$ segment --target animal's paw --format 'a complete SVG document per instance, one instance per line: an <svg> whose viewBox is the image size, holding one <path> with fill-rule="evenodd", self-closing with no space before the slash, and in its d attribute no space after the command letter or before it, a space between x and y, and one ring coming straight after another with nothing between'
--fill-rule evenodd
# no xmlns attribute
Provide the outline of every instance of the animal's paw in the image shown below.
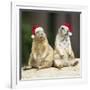
<svg viewBox="0 0 90 90"><path fill-rule="evenodd" d="M59 60L54 60L54 65L55 67L60 69L63 68L63 63L58 59Z"/></svg>
<svg viewBox="0 0 90 90"><path fill-rule="evenodd" d="M32 68L32 66L25 66L24 65L23 70L28 70Z"/></svg>
<svg viewBox="0 0 90 90"><path fill-rule="evenodd" d="M71 66L75 66L80 62L78 61L73 61L71 64Z"/></svg>
<svg viewBox="0 0 90 90"><path fill-rule="evenodd" d="M64 67L63 64L61 64L57 67L60 69Z"/></svg>
<svg viewBox="0 0 90 90"><path fill-rule="evenodd" d="M64 59L64 55L60 55L60 58L63 59Z"/></svg>
<svg viewBox="0 0 90 90"><path fill-rule="evenodd" d="M74 58L74 54L73 53L69 53L68 57L71 59L73 59Z"/></svg>
<svg viewBox="0 0 90 90"><path fill-rule="evenodd" d="M68 59L70 60L74 60L76 58L72 55L68 55Z"/></svg>

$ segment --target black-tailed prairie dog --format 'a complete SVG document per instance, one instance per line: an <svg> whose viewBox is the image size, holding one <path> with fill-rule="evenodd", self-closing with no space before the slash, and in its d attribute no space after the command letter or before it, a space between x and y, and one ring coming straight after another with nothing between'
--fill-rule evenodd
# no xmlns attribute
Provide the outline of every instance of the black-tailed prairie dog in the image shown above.
<svg viewBox="0 0 90 90"><path fill-rule="evenodd" d="M31 69L32 67L40 69L43 68L48 68L52 66L53 62L53 48L49 45L46 34L45 33L43 28L37 25L35 25L32 29L32 39L33 37L32 46L31 53L29 59L28 65Z"/></svg>
<svg viewBox="0 0 90 90"><path fill-rule="evenodd" d="M72 35L72 31L71 26L70 24L64 24L63 26L62 24L58 30L58 32L56 36L55 43L54 58L54 66L58 68L60 68L68 66L74 66L79 62L75 60L74 52L73 52L71 44L70 37Z"/></svg>

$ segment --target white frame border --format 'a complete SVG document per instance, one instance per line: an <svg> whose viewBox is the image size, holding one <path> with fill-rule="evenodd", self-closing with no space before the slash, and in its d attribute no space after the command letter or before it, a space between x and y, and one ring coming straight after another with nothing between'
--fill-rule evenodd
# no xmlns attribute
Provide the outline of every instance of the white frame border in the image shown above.
<svg viewBox="0 0 90 90"><path fill-rule="evenodd" d="M81 6L65 5L60 5L44 4L44 3L37 5L37 3L33 3L21 2L12 2L11 5L11 55L12 53L11 58L11 87L14 88L27 87L44 86L48 85L53 86L57 85L78 84L87 82L87 53L86 55L87 49L86 45L87 43L87 31L85 31L87 26L87 7L85 6ZM82 66L81 69L81 78L69 79L60 79L56 80L58 79L49 80L27 81L20 81L19 78L19 65L18 67L19 63L19 9L22 9L20 8L24 9L28 9L43 10L48 10L65 11L72 11L81 12L80 23L80 59L82 60L81 65Z"/></svg>

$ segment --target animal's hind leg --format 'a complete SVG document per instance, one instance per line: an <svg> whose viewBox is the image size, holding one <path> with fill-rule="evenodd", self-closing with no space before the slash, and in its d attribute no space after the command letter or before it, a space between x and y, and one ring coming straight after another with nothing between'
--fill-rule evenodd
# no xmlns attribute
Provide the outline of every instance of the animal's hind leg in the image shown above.
<svg viewBox="0 0 90 90"><path fill-rule="evenodd" d="M68 61L70 62L70 66L76 66L79 62L80 61L73 59L75 60Z"/></svg>
<svg viewBox="0 0 90 90"><path fill-rule="evenodd" d="M31 53L28 63L29 68L32 68L32 63L33 57L32 59L32 55Z"/></svg>
<svg viewBox="0 0 90 90"><path fill-rule="evenodd" d="M28 61L28 65L24 66L24 68L22 69L27 70L32 68L31 61L32 63L32 55L31 53Z"/></svg>
<svg viewBox="0 0 90 90"><path fill-rule="evenodd" d="M56 51L55 49L54 54L54 67L61 68L63 67L63 64L61 60L60 61L60 56Z"/></svg>
<svg viewBox="0 0 90 90"><path fill-rule="evenodd" d="M41 61L39 68L48 68L52 66L53 64L53 52L52 52L44 59L46 60Z"/></svg>

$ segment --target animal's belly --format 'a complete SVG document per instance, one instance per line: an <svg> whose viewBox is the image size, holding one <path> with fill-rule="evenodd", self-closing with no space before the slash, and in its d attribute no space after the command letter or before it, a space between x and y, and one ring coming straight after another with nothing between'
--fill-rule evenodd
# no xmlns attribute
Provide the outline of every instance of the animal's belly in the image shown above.
<svg viewBox="0 0 90 90"><path fill-rule="evenodd" d="M69 43L60 43L59 46L63 48L69 48Z"/></svg>
<svg viewBox="0 0 90 90"><path fill-rule="evenodd" d="M37 55L42 55L45 50L45 48L43 47L38 47L37 52L36 50Z"/></svg>
<svg viewBox="0 0 90 90"><path fill-rule="evenodd" d="M38 50L37 53L38 56L43 54L44 51L42 50Z"/></svg>

